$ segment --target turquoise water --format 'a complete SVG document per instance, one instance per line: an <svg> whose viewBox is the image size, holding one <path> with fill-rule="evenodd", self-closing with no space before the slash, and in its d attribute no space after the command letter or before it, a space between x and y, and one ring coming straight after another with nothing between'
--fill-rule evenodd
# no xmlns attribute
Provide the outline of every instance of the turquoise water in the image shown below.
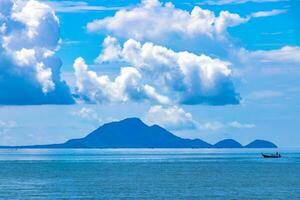
<svg viewBox="0 0 300 200"><path fill-rule="evenodd" d="M300 149L285 149L280 150L284 157L280 159L264 159L260 157L260 152L267 152L271 150L247 150L243 149L233 150L191 149L144 149L80 150L9 150L1 149L0 154L0 199L112 199L171 200L178 199L182 200L215 199L264 199L300 199Z"/></svg>

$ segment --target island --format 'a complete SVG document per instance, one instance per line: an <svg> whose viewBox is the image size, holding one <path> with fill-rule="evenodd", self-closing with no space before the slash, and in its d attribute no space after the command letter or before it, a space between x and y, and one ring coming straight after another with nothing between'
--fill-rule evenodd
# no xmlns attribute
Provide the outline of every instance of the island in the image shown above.
<svg viewBox="0 0 300 200"><path fill-rule="evenodd" d="M64 143L58 144L36 145L24 146L1 146L0 148L277 148L277 146L271 142L263 140L256 140L245 146L243 146L237 141L230 139L223 140L213 145L206 142L200 139L187 139L179 137L158 125L154 125L150 126L146 124L138 118L128 118L123 120L104 124L83 138L69 140Z"/></svg>

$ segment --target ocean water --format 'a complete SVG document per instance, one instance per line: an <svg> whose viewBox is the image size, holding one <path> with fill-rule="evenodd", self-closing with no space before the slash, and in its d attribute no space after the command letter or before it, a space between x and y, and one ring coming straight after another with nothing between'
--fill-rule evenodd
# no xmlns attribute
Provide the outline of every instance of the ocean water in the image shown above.
<svg viewBox="0 0 300 200"><path fill-rule="evenodd" d="M280 149L283 159L265 159L261 157L260 152L271 152L271 150L245 149L225 150L217 149L91 149L87 150L79 149L60 150L48 149L41 150L35 149L30 150L2 149L0 153L0 199L93 199L114 200L118 199L131 200L200 200L219 199L223 200L232 199L258 199L265 200L270 199L274 200L279 199L285 200L300 199L300 149Z"/></svg>

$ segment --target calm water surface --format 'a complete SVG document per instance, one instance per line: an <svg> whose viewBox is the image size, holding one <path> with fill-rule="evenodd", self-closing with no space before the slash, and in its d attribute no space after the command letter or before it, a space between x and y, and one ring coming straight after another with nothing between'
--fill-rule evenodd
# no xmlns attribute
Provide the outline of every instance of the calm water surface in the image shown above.
<svg viewBox="0 0 300 200"><path fill-rule="evenodd" d="M260 157L260 152L270 152L270 150L243 149L231 150L196 149L131 149L61 150L13 150L1 149L0 154L0 199L103 199L113 200L117 199L166 200L220 199L224 200L229 199L280 199L285 200L300 199L300 149L280 149L284 157L280 159L264 159Z"/></svg>

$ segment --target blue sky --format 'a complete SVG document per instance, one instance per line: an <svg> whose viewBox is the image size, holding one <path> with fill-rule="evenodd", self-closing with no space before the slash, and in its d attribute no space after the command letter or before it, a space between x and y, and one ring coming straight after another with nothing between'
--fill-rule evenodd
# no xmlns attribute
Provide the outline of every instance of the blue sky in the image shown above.
<svg viewBox="0 0 300 200"><path fill-rule="evenodd" d="M281 146L299 146L300 103L300 66L299 11L300 1L277 0L161 1L65 1L21 1L17 3L12 0L5 0L0 5L0 104L0 145L11 145L40 144L62 142L70 138L82 137L105 122L136 116L150 124L157 123L182 137L200 138L213 143L225 138L233 138L245 144L255 139L268 139Z"/></svg>

